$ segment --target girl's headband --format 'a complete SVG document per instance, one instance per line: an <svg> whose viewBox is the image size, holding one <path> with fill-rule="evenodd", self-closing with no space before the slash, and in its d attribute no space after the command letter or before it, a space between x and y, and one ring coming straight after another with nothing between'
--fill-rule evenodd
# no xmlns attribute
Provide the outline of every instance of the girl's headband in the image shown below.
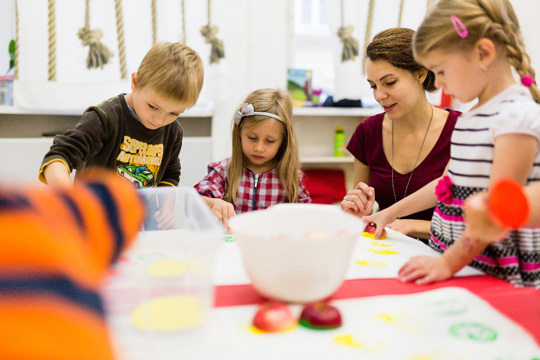
<svg viewBox="0 0 540 360"><path fill-rule="evenodd" d="M241 106L241 111L238 111L235 115L234 119L235 123L239 126L241 122L244 117L251 116L260 115L270 117L280 121L283 122L283 120L277 115L271 113L265 112L258 112L254 111L254 108L252 104L247 103L243 103Z"/></svg>

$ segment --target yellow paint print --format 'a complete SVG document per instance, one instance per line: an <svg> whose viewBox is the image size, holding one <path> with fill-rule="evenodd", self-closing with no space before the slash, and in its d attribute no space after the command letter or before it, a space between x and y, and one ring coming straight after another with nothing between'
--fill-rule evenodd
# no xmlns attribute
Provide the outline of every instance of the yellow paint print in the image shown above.
<svg viewBox="0 0 540 360"><path fill-rule="evenodd" d="M368 267L373 268L383 268L387 266L386 263L380 261L366 260L358 260L354 262L359 265Z"/></svg>
<svg viewBox="0 0 540 360"><path fill-rule="evenodd" d="M393 255L398 254L398 252L389 250L380 250L368 249L368 252L371 252L375 254L382 255Z"/></svg>
<svg viewBox="0 0 540 360"><path fill-rule="evenodd" d="M361 342L357 342L354 340L352 335L342 335L336 336L333 340L338 344L352 347L363 350L363 351L371 353L375 353L384 350L385 346L384 342L379 342L375 344L365 344Z"/></svg>
<svg viewBox="0 0 540 360"><path fill-rule="evenodd" d="M392 242L378 241L374 241L369 244L375 246L388 247L392 246L396 243Z"/></svg>
<svg viewBox="0 0 540 360"><path fill-rule="evenodd" d="M131 316L132 325L136 328L142 330L149 330L161 332L168 332L189 329L200 325L204 319L204 311L198 298L194 296L175 295L166 297L158 298L145 302L138 306L133 312Z"/></svg>
<svg viewBox="0 0 540 360"><path fill-rule="evenodd" d="M461 356L447 352L443 351L433 351L426 354L413 355L409 358L412 360L463 360L465 359Z"/></svg>
<svg viewBox="0 0 540 360"><path fill-rule="evenodd" d="M381 313L374 316L374 321L381 321L392 326L394 326L404 331L410 332L420 330L423 326L423 322L419 319L411 316L407 314L400 314L394 315Z"/></svg>
<svg viewBox="0 0 540 360"><path fill-rule="evenodd" d="M157 261L151 264L147 267L147 271L149 275L156 277L168 277L180 275L187 272L194 273L198 273L200 270L200 263L193 261L184 261L169 259L165 259L163 260Z"/></svg>

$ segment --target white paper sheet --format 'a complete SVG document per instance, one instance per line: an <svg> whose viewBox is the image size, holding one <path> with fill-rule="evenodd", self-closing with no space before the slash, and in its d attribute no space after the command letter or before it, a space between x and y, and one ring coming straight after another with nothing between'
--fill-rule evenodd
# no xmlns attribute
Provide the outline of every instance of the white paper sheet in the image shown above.
<svg viewBox="0 0 540 360"><path fill-rule="evenodd" d="M412 295L384 296L334 301L333 305L341 311L344 326L333 330L313 330L298 326L289 331L281 333L256 333L251 328L251 322L257 306L243 306L214 309L211 318L205 327L194 332L164 336L139 335L130 337L127 331L112 327L125 360L154 358L165 359L316 359L409 360L461 360L465 359L530 360L540 358L540 348L526 331L491 307L488 303L462 288L444 288ZM298 315L301 310L300 306L290 306L292 313Z"/></svg>

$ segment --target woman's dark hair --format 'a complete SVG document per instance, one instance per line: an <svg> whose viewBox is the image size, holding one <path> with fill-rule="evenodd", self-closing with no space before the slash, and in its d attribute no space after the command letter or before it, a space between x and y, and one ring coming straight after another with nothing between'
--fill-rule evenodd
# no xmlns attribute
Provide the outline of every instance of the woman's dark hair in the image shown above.
<svg viewBox="0 0 540 360"><path fill-rule="evenodd" d="M394 66L408 71L414 74L423 69L428 70L427 75L423 83L423 88L427 91L433 92L437 90L435 83L435 77L434 73L430 71L415 61L413 53L413 37L416 31L406 28L391 28L378 33L373 39L366 49L366 55L371 61L375 62L381 60L386 61Z"/></svg>

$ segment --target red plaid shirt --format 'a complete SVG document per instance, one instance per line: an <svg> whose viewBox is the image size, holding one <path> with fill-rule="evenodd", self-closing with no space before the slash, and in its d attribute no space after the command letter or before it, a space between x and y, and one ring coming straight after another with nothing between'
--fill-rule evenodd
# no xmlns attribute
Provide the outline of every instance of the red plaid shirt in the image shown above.
<svg viewBox="0 0 540 360"><path fill-rule="evenodd" d="M272 205L287 202L286 194L275 168L269 171L256 175L244 167L237 194L235 210L237 214L250 211L265 209ZM227 175L226 170L229 159L225 159L220 161L212 163L208 165L208 175L195 186L195 189L202 195L212 198L218 198L222 199L228 187ZM303 183L303 172L299 170L298 199L298 203L310 203L311 199Z"/></svg>

